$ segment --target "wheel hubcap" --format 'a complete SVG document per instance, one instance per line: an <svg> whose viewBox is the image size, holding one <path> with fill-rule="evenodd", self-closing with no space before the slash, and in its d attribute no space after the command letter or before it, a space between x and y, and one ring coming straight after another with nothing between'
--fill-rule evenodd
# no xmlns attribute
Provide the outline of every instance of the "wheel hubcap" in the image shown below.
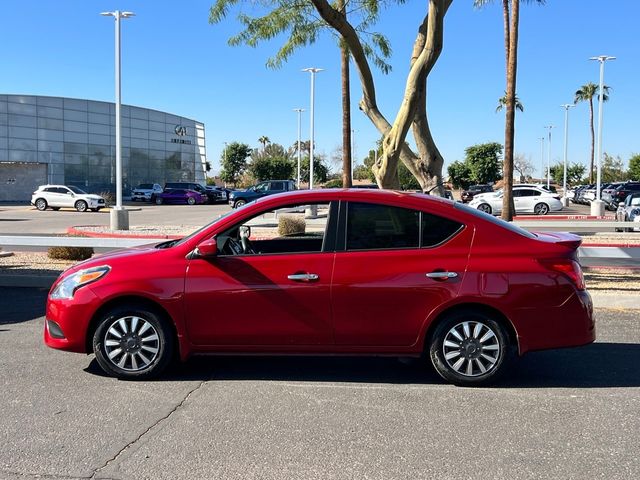
<svg viewBox="0 0 640 480"><path fill-rule="evenodd" d="M470 377L474 377L486 374L494 368L500 358L500 342L494 331L485 324L480 322L467 321L459 323L448 331L443 342L443 350L444 358L448 366L459 374Z"/></svg>
<svg viewBox="0 0 640 480"><path fill-rule="evenodd" d="M117 367L127 371L139 371L145 369L155 360L158 355L160 344L158 333L151 323L140 317L134 316L127 316L115 320L107 330L104 340L104 346L108 359Z"/></svg>

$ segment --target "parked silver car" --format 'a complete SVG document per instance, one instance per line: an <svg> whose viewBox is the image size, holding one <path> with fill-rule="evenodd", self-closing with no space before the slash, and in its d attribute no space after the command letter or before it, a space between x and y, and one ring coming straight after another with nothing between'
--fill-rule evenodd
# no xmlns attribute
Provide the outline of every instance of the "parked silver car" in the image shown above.
<svg viewBox="0 0 640 480"><path fill-rule="evenodd" d="M625 228L624 231L640 231L640 193L635 193L627 196L624 203L620 203L616 212L616 221L631 221L638 222L638 227L630 228ZM616 229L616 231L620 231L622 229Z"/></svg>

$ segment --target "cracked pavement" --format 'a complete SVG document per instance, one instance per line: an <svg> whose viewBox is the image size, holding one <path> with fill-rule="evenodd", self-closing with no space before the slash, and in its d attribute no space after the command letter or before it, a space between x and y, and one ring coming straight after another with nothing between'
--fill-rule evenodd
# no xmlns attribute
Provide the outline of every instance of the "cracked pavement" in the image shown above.
<svg viewBox="0 0 640 480"><path fill-rule="evenodd" d="M496 388L466 389L445 385L419 363L380 358L296 358L230 357L194 359L154 382L124 382L103 376L91 356L54 351L42 345L42 313L45 291L0 288L0 479L223 479L454 478L554 478L636 478L640 473L637 449L640 439L640 319L634 311L597 310L599 343L581 348L529 354L516 365L513 375Z"/></svg>

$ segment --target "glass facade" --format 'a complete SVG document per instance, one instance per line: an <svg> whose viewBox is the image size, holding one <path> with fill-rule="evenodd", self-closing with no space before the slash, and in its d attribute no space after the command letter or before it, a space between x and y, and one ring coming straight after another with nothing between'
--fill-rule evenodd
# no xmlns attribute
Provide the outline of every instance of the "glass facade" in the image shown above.
<svg viewBox="0 0 640 480"><path fill-rule="evenodd" d="M10 163L15 165L36 164L46 165L47 183L76 185L90 192L115 191L115 103L56 97L13 95L0 95L0 164ZM183 181L204 183L206 168L205 131L203 123L168 113L122 104L121 113L123 192L125 196L140 183L160 183Z"/></svg>

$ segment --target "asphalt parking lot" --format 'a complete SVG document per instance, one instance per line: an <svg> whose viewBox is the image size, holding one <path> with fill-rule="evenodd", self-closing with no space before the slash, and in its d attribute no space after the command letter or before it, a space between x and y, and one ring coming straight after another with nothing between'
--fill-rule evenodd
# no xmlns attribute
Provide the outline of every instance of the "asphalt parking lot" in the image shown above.
<svg viewBox="0 0 640 480"><path fill-rule="evenodd" d="M46 291L33 289L1 288L2 314L0 322L0 399L3 411L0 420L0 478L192 479L197 478L323 479L354 478L389 479L428 478L484 479L635 478L640 474L640 318L635 311L598 310L598 343L585 347L529 354L519 362L511 376L495 388L465 389L443 384L434 373L418 364L383 358L308 358L220 357L196 358L174 369L166 378L152 382L123 382L102 376L92 356L53 351L42 344L42 326Z"/></svg>

